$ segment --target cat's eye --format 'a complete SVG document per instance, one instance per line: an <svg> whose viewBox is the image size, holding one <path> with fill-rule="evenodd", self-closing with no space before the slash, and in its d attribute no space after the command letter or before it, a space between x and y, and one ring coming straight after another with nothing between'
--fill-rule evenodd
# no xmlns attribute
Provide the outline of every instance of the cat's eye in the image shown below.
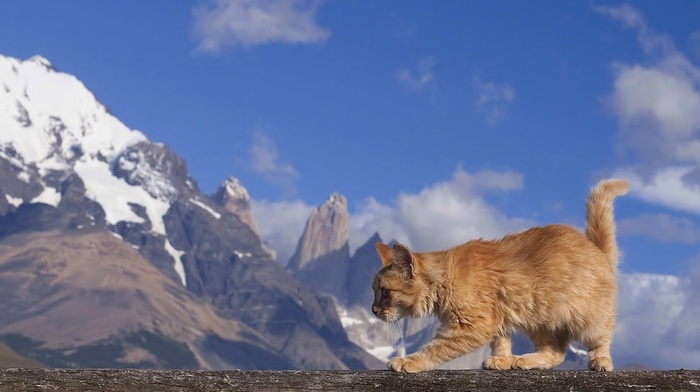
<svg viewBox="0 0 700 392"><path fill-rule="evenodd" d="M388 299L389 297L389 289L387 289L383 288L381 291L382 299Z"/></svg>

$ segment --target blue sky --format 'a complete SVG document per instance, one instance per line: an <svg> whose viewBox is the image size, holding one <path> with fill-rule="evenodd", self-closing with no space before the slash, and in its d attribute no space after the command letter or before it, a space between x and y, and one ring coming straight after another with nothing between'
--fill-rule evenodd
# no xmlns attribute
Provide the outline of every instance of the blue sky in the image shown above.
<svg viewBox="0 0 700 392"><path fill-rule="evenodd" d="M264 236L284 257L292 252L309 211L334 191L346 195L351 216L351 245L356 248L377 229L387 239L396 238L420 250L454 245L477 236L493 237L532 225L560 222L583 226L583 202L590 186L603 176L618 175L631 180L632 192L616 202L623 273L647 273L688 277L700 266L700 2L683 0L622 2L414 1L203 0L198 2L134 1L0 1L0 53L22 59L41 53L59 69L77 76L127 126L143 131L151 140L163 142L184 158L203 192L211 193L228 175L240 178L254 200L254 211Z"/></svg>
<svg viewBox="0 0 700 392"><path fill-rule="evenodd" d="M650 162L634 155L654 155L658 152L633 146L635 124L611 103L622 67L657 67L664 55L645 51L642 30L664 39L695 68L700 60L700 5L693 1L637 2L629 9L622 3L551 2L543 3L504 2L338 1L249 2L203 1L196 4L154 2L0 1L0 53L24 59L40 53L61 70L77 75L127 126L144 131L150 139L166 143L187 161L192 174L206 193L230 175L240 178L255 200L300 202L310 209L336 190L347 197L351 213L364 209L369 198L394 208L400 194L414 194L451 179L456 171L471 173L486 171L518 173L521 183L513 189L478 195L505 216L538 224L561 221L581 225L584 194L595 180L630 166L641 171ZM649 229L637 228L621 235L627 270L676 273L695 252L700 235L697 212L629 196L618 203L619 219L645 217ZM684 240L652 238L661 218L671 230L689 231ZM633 26L614 10L636 13L645 27ZM255 12L275 20L269 28L256 27ZM670 164L662 159L654 163L658 169ZM698 123L693 123L690 131L697 139ZM697 95L697 79L688 84ZM644 106L630 116L643 117Z"/></svg>

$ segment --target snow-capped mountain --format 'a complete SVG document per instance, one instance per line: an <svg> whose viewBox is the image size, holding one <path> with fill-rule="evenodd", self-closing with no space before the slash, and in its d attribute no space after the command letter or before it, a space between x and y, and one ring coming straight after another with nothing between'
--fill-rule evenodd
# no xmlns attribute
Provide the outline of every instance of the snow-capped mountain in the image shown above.
<svg viewBox="0 0 700 392"><path fill-rule="evenodd" d="M84 366L89 363L66 355L80 351L87 345L116 345L113 355L101 362L99 366L119 366L122 356L140 355L140 366L173 366L176 362L161 358L178 354L193 359L186 366L202 367L283 368L365 368L379 365L374 359L348 340L332 304L304 287L274 262L251 223L200 192L184 161L163 144L150 141L142 132L128 128L109 112L76 77L56 70L47 59L37 56L25 61L0 56L0 265L0 280L8 276L39 276L24 285L32 288L32 303L46 304L29 312L25 301L31 293L16 292L16 307L5 308L5 318L0 324L0 338L56 366ZM97 290L107 307L116 306L109 330L115 333L86 341L74 323L41 316L41 312L49 312L62 301L79 304L84 294ZM101 255L113 254L115 249L124 255L129 248L138 254L121 265L112 263L102 269L105 278L95 282L78 267L100 262ZM183 312L161 310L177 308L178 303L189 310L213 305L214 311L197 310L211 315L206 322L177 322ZM68 318L99 326L94 307L74 305ZM153 275L148 292L137 286L124 288L125 281L137 285L143 262L170 284ZM141 309L138 301L163 304L158 312L140 312L138 317L124 309ZM40 263L42 242L60 256ZM219 332L226 323L237 323L242 334L234 336ZM78 249L62 252L61 245L77 244ZM48 330L62 335L61 339L46 335ZM20 249L29 259L16 258ZM109 242L98 233L111 233ZM246 350L257 358L243 358ZM238 193L248 194L239 183ZM168 328L179 323L188 328ZM107 300L124 297L123 302Z"/></svg>
<svg viewBox="0 0 700 392"><path fill-rule="evenodd" d="M92 198L99 199L104 196L100 189L106 186L120 186L116 184L97 184L96 180L110 172L109 165L115 156L131 145L147 139L142 133L128 128L109 113L104 105L98 102L85 86L73 76L55 71L48 60L38 56L25 61L0 56L0 130L0 155L9 161L18 172L18 178L26 182L38 181L44 187L34 199L56 206L60 201L60 195L54 184L47 184L45 178L55 172L73 170L79 174L90 190ZM123 208L106 209L110 221L116 223L120 218L138 219ZM7 194L8 198L14 198L12 204L18 204L19 195Z"/></svg>
<svg viewBox="0 0 700 392"><path fill-rule="evenodd" d="M183 162L170 156L174 154L161 145L150 143L143 133L130 129L109 113L108 109L74 76L57 71L46 58L37 56L25 61L0 56L0 152L0 156L8 160L20 180L41 186L36 195L5 193L6 200L15 207L24 202L41 202L57 207L61 201L60 180L75 174L84 185L86 197L100 205L104 212L105 223L114 230L119 223L148 223L153 234L165 236L163 217L178 194L178 189L192 189L190 180L172 173L187 175ZM173 183L172 179L184 181L188 186L183 187ZM182 282L186 281L181 268L177 268ZM179 263L179 257L173 257L173 264ZM179 167L172 167L173 162L179 163ZM176 249L168 253L177 254Z"/></svg>

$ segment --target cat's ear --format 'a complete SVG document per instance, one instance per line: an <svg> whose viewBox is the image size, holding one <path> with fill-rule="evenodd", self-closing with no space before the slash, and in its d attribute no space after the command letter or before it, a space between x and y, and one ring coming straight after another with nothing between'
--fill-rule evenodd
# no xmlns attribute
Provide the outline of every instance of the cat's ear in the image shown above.
<svg viewBox="0 0 700 392"><path fill-rule="evenodd" d="M409 276L414 278L418 271L418 266L416 262L416 258L410 249L403 245L399 243L395 243L392 248L393 254L393 263L402 269Z"/></svg>
<svg viewBox="0 0 700 392"><path fill-rule="evenodd" d="M392 249L385 244L381 242L376 242L375 247L383 266L387 266L388 264L392 263L393 259L393 254Z"/></svg>

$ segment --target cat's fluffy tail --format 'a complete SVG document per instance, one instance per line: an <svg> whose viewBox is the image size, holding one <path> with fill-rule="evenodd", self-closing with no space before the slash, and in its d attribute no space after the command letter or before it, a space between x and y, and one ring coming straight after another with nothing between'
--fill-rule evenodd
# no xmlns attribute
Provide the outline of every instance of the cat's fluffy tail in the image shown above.
<svg viewBox="0 0 700 392"><path fill-rule="evenodd" d="M626 181L618 179L608 179L598 183L591 191L586 204L586 236L604 252L608 257L612 265L616 265L618 261L618 251L615 236L615 225L613 215L613 200L618 196L626 194L629 187Z"/></svg>

